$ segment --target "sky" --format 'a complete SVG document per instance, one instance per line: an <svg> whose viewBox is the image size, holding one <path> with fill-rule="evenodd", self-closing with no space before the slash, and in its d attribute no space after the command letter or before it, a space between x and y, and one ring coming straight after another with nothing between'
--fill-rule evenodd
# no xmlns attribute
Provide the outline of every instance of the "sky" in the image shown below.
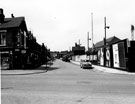
<svg viewBox="0 0 135 104"><path fill-rule="evenodd" d="M0 3L0 8L4 8L4 13L6 18L11 17L12 12L16 18L17 17L24 16L26 21L27 29L32 31L34 36L36 37L38 43L40 44L44 43L51 51L60 51L71 50L75 43L80 41L81 45L86 47L87 49L87 33L89 32L91 39L92 29L92 17L91 13L93 13L93 42L95 43L100 41L103 40L104 36L104 17L106 17L106 25L111 27L105 31L107 31L107 38L114 36L119 37L117 38L123 39L127 38L131 41L131 25L135 25L135 1L133 0L1 0ZM90 42L90 48L91 46L91 40Z"/></svg>

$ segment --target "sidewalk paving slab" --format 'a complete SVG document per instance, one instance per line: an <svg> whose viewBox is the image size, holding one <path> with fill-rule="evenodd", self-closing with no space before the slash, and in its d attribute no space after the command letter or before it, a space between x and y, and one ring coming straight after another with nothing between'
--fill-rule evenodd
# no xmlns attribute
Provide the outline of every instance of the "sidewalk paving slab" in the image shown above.
<svg viewBox="0 0 135 104"><path fill-rule="evenodd" d="M16 70L12 69L14 70L5 69L1 70L1 75L25 75L34 74L47 72L47 68L49 68L49 66L46 67L46 65L41 65L41 66L35 69L14 69Z"/></svg>
<svg viewBox="0 0 135 104"><path fill-rule="evenodd" d="M94 71L98 71L108 73L121 74L131 75L135 75L135 73L131 72L129 72L125 71L112 68L105 67L96 65L91 65L95 68L93 68ZM80 65L80 63L75 61L73 61L71 60L70 62L77 65Z"/></svg>

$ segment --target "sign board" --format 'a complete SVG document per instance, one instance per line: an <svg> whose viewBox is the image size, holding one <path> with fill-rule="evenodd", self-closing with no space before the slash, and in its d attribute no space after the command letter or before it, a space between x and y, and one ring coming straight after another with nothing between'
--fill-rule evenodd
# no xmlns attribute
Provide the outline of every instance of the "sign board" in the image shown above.
<svg viewBox="0 0 135 104"><path fill-rule="evenodd" d="M114 44L113 47L113 59L114 67L120 67L119 62L119 57L118 44Z"/></svg>

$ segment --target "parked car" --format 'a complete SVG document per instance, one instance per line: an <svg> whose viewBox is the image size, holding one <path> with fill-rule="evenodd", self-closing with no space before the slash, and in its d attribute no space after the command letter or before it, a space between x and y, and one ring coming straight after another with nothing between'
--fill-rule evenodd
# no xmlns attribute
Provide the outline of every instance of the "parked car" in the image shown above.
<svg viewBox="0 0 135 104"><path fill-rule="evenodd" d="M62 61L69 62L70 62L70 57L66 56L63 56L62 59Z"/></svg>
<svg viewBox="0 0 135 104"><path fill-rule="evenodd" d="M90 60L84 59L80 61L80 67L83 68L92 68L92 64L91 64Z"/></svg>

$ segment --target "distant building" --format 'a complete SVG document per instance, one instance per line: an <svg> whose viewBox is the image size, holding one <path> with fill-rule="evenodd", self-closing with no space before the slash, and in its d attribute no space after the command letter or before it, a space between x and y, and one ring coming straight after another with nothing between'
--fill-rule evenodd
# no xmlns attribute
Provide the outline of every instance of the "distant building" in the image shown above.
<svg viewBox="0 0 135 104"><path fill-rule="evenodd" d="M69 53L69 51L67 50L63 51L62 51L57 54L57 58L61 58Z"/></svg>
<svg viewBox="0 0 135 104"><path fill-rule="evenodd" d="M51 51L50 53L52 58L57 58L59 52L55 51Z"/></svg>
<svg viewBox="0 0 135 104"><path fill-rule="evenodd" d="M83 46L81 46L76 43L74 47L72 47L72 51L73 55L84 55L85 53L85 47Z"/></svg>

